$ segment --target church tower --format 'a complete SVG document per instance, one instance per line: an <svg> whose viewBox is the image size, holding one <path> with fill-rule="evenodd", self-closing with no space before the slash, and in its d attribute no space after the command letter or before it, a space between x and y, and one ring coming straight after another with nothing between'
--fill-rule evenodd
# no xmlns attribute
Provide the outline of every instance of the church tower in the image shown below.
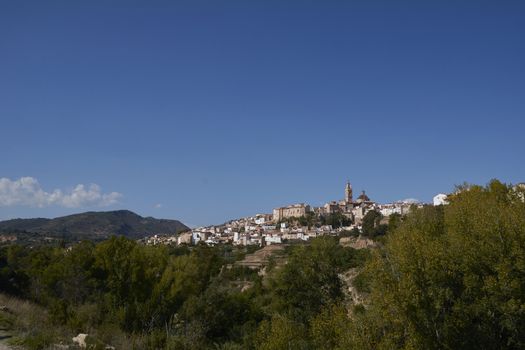
<svg viewBox="0 0 525 350"><path fill-rule="evenodd" d="M352 203L353 201L353 194L351 185L349 181L347 181L345 189L345 202L348 203Z"/></svg>

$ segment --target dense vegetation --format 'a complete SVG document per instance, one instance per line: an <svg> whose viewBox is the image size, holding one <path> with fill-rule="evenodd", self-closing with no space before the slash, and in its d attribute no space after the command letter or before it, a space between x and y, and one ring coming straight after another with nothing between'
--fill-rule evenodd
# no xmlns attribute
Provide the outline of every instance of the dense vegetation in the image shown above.
<svg viewBox="0 0 525 350"><path fill-rule="evenodd" d="M289 247L286 266L268 266L264 278L256 272L231 264L245 253L228 246L180 248L144 246L123 238L113 238L98 244L84 242L69 249L44 247L31 249L14 246L4 249L0 255L0 285L4 292L34 301L45 309L50 323L73 334L80 332L90 333L94 345L112 344L118 348L179 349L521 349L525 347L525 215L524 192L494 181L485 187L475 186L462 187L451 197L449 206L419 208L403 219L397 217L379 233L376 218L371 216L370 235L382 235L380 245L371 252L341 247L335 237L320 237L309 244ZM341 277L348 271L363 271L353 279L353 286L361 292L363 304L350 299ZM27 333L26 343L36 348L58 341L43 331Z"/></svg>
<svg viewBox="0 0 525 350"><path fill-rule="evenodd" d="M343 300L338 272L360 263L361 254L350 248L342 248L334 238L318 239L308 246L301 245L290 249L289 263L282 269L275 268L271 278L264 283L258 272L229 264L242 256L242 252L232 251L232 247L224 246L214 248L201 245L191 248L172 248L164 246L144 246L120 236L97 244L83 242L68 249L43 247L31 249L13 245L3 250L0 259L0 284L4 292L35 301L48 311L51 322L68 327L71 333L87 332L98 337L100 342L119 346L130 339L115 339L114 332L121 333L123 338L135 339L137 348L186 348L190 349L213 348L219 345L228 346L255 347L270 341L272 330L267 328L274 316L280 315L279 321L304 325L324 307ZM44 344L55 341L38 333Z"/></svg>
<svg viewBox="0 0 525 350"><path fill-rule="evenodd" d="M370 283L371 294L367 311L353 320L354 327L350 328L354 334L360 333L356 346L363 348L390 349L394 348L415 349L525 349L525 197L523 188L512 188L493 180L487 187L473 186L462 186L450 199L451 204L443 207L427 207L412 213L386 240L384 248L376 251L374 258L367 267Z"/></svg>

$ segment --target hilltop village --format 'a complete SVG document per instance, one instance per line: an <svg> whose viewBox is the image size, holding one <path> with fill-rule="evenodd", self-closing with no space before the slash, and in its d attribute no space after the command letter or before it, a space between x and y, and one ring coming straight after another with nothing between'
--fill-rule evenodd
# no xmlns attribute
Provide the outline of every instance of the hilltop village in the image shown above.
<svg viewBox="0 0 525 350"><path fill-rule="evenodd" d="M196 228L178 235L156 235L144 238L144 244L182 244L191 245L203 242L209 245L214 245L224 243L231 243L235 245L255 245L262 246L282 243L289 240L305 240L324 235L337 235L347 231L359 236L363 229L363 222L368 214L377 226L387 224L392 215L404 216L414 207L420 207L424 204L413 201L402 201L386 204L380 204L370 199L364 191L354 199L353 189L351 183L347 182L345 187L343 200L329 202L319 207L314 207L303 203L274 208L272 214L261 214L229 221L223 224ZM447 199L445 195L438 195L440 204Z"/></svg>

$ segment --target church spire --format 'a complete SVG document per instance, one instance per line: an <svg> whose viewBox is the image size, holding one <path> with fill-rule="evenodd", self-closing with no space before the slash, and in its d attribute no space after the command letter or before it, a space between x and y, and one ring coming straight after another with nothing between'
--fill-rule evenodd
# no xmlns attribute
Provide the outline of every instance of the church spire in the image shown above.
<svg viewBox="0 0 525 350"><path fill-rule="evenodd" d="M352 203L353 201L353 194L352 187L349 181L347 181L345 189L345 202L348 203Z"/></svg>

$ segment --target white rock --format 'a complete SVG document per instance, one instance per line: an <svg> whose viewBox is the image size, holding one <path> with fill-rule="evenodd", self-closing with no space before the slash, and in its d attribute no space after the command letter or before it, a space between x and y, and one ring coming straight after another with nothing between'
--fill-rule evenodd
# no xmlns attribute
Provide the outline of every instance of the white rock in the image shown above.
<svg viewBox="0 0 525 350"><path fill-rule="evenodd" d="M72 341L77 344L78 344L78 346L82 348L86 348L86 341L85 341L88 335L89 334L85 334L81 333L74 337L73 336Z"/></svg>

